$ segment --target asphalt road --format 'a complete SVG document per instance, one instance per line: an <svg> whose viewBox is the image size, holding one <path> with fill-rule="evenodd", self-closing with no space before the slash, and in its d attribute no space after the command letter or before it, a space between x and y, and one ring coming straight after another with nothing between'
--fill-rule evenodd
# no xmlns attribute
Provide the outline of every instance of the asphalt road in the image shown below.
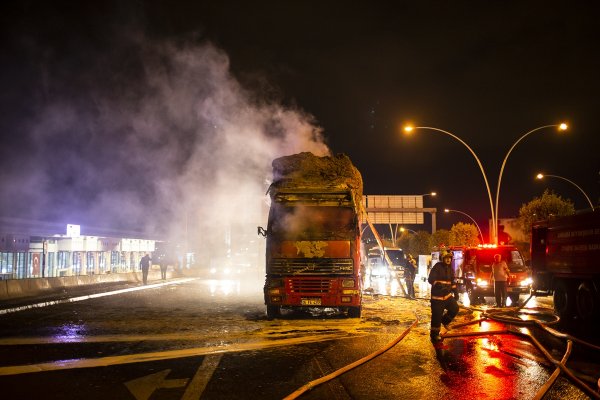
<svg viewBox="0 0 600 400"><path fill-rule="evenodd" d="M429 342L429 304L426 285L419 287L417 301L393 295L388 286L365 294L362 318L354 319L339 315L333 310L285 313L280 320L266 319L261 293L262 282L246 278L231 281L201 279L161 282L154 286L110 288L102 291L102 297L87 297L79 292L77 301L62 301L45 306L0 314L0 385L3 399L267 399L295 398L312 399L399 399L431 398L523 399L533 398L548 380L555 368L523 333L531 331L553 358L560 360L566 349L566 341L525 326L524 319L552 320L547 311L537 307L548 306L549 299L534 299L526 312L518 314L490 309L462 309L445 341L447 349L436 352ZM598 351L576 344L570 356L569 366L581 380L592 386L600 377ZM593 395L582 390L562 373L544 399L586 399ZM333 373L365 357L374 357L341 375L302 393L297 392L311 381ZM516 323L504 324L505 318L519 318ZM487 312L492 317L475 324ZM503 333L508 328L521 334Z"/></svg>

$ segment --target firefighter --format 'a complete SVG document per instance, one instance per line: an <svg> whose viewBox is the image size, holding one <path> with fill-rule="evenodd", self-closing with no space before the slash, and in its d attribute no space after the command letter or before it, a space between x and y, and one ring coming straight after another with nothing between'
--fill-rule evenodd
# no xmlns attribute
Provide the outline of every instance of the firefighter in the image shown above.
<svg viewBox="0 0 600 400"><path fill-rule="evenodd" d="M436 263L432 268L427 281L432 285L431 292L431 323L430 338L435 347L438 348L442 346L442 339L440 335L440 330L442 323L448 329L450 322L454 319L458 312L459 308L456 297L457 291L454 274L452 267L452 252L447 251L442 254L441 261Z"/></svg>

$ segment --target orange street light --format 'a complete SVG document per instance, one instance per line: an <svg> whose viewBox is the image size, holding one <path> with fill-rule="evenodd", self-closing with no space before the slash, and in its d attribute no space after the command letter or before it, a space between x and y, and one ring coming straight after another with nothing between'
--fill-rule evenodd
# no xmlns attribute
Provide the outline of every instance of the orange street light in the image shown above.
<svg viewBox="0 0 600 400"><path fill-rule="evenodd" d="M483 177L487 191L489 201L490 205L491 218L492 222L492 231L496 233L495 224L498 221L495 217L495 211L493 203L491 191L485 171L481 162L472 148L465 142L457 136L447 131L438 128L432 127L425 127L408 125L403 128L404 132L408 134L412 133L413 130L418 129L424 129L431 130L443 133L448 135L457 140L464 145L468 149L475 159L479 167Z"/></svg>
<svg viewBox="0 0 600 400"><path fill-rule="evenodd" d="M544 178L545 177L552 177L564 180L570 183L580 190L581 192L585 197L590 205L591 209L594 210L594 206L592 202L584 190L578 185L572 181L566 178L560 176L538 173L535 177L540 180Z"/></svg>
<svg viewBox="0 0 600 400"><path fill-rule="evenodd" d="M485 243L482 233L482 232L479 226L475 220L468 214L464 212L458 210L454 210L446 208L444 211L445 213L454 212L462 214L466 216L471 219L477 228L480 236L481 238L482 243Z"/></svg>
<svg viewBox="0 0 600 400"><path fill-rule="evenodd" d="M495 210L493 215L495 215L495 220L492 222L493 230L494 243L497 244L498 214L499 196L503 171L507 160L510 154L517 144L526 137L532 133L542 129L548 128L555 127L560 131L565 131L568 129L568 125L565 123L559 123L561 124L556 124L541 126L531 130L522 135L512 146L507 153L503 161L499 174L496 191L495 206Z"/></svg>

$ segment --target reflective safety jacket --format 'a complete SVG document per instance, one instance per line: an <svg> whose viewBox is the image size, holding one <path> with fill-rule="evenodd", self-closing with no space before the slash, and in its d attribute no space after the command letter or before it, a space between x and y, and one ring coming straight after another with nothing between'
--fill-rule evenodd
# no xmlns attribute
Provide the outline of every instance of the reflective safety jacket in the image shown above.
<svg viewBox="0 0 600 400"><path fill-rule="evenodd" d="M428 282L432 285L431 292L431 299L438 300L447 300L457 289L453 270L451 265L447 265L440 261L433 266L428 277Z"/></svg>

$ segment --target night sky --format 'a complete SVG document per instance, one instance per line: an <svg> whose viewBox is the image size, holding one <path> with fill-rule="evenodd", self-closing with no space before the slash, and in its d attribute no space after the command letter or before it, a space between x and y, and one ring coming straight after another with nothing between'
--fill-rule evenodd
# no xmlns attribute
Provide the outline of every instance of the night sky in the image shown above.
<svg viewBox="0 0 600 400"><path fill-rule="evenodd" d="M534 180L538 172L565 177L578 184L597 204L600 178L598 108L600 57L597 23L600 13L592 2L574 1L209 1L148 1L54 2L16 1L5 4L1 13L0 114L0 180L2 187L0 216L143 229L152 233L164 228L165 221L191 214L205 222L222 204L237 205L227 197L256 179L258 188L248 188L250 194L263 191L272 158L301 151L346 153L362 173L366 194L421 194L436 190L438 197L425 197L425 206L465 211L485 227L491 212L482 174L473 156L459 141L439 132L421 130L406 138L400 129L404 123L440 128L460 137L475 151L485 168L494 198L502 160L517 138L539 126L568 122L568 134L547 128L531 134L514 148L505 167L500 195L499 218L517 217L520 206L549 189L573 202L578 210L589 205L575 186L558 179ZM437 228L447 228L466 217L439 213ZM210 211L197 212L198 204Z"/></svg>

